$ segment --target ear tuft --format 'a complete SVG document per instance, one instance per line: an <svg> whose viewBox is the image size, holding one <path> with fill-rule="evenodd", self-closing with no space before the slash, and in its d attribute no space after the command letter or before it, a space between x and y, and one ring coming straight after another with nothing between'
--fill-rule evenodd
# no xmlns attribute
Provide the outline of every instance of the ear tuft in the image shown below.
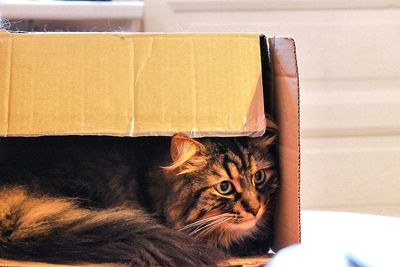
<svg viewBox="0 0 400 267"><path fill-rule="evenodd" d="M177 133L172 137L170 151L170 155L173 163L169 166L163 168L168 171L173 171L179 168L179 174L187 173L202 162L204 161L203 155L206 149L204 145L197 141L191 138L187 135L182 133ZM183 167L185 164L190 166Z"/></svg>
<svg viewBox="0 0 400 267"><path fill-rule="evenodd" d="M261 149L264 149L271 145L275 143L278 135L278 127L276 123L272 121L272 119L268 117L267 118L267 125L266 132L264 135L264 136L257 138L253 141L253 144L257 147Z"/></svg>

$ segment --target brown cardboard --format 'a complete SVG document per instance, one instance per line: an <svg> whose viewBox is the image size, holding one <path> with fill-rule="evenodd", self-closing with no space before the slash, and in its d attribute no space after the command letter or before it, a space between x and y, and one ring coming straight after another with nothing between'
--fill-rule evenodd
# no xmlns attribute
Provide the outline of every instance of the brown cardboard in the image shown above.
<svg viewBox="0 0 400 267"><path fill-rule="evenodd" d="M277 250L291 244L300 242L300 208L299 204L300 174L299 105L299 86L295 44L293 39L287 38L270 38L267 40L270 63L271 80L261 80L261 70L257 70L257 79L255 89L246 116L257 113L260 108L264 109L262 101L257 101L258 98L262 98L263 94L261 90L263 82L265 88L270 87L271 92L265 95L272 97L266 101L272 116L276 119L279 128L280 136L279 154L280 171L282 183L277 210L275 216L275 243L274 248ZM64 128L64 131L45 131L41 128L31 128L36 125L29 121L30 117L25 117L18 113L10 116L10 111L19 110L12 105L20 105L20 100L29 106L29 94L19 98L9 90L14 90L13 68L0 68L0 99L5 101L0 103L0 118L3 122L0 126L0 132L4 135L28 135L85 134L120 135L124 136L150 134L169 134L171 130L170 125L164 124L160 126L159 131L134 133L122 127L115 131L111 132L107 129L94 127L92 132L85 132L79 130L82 128ZM192 34L188 35L172 35L168 38L176 37L194 39L202 37L209 38L213 44L218 43L219 37L222 36L222 44L226 45L236 38L236 35L199 35ZM192 136L205 135L232 135L233 132L224 133L223 129L226 125L220 127L221 117L216 116L209 119L215 124L214 131L200 132L191 132ZM11 46L9 37L3 38L0 32L0 45L5 49L0 49L0 64L4 64L3 58L8 62L15 62L10 59ZM54 116L52 122L62 127L63 121L59 121L60 117ZM100 112L91 114L95 117L103 115L102 110L93 109ZM120 94L121 102L131 94L124 92L128 95ZM113 114L124 113L130 113L123 110L116 109ZM189 120L191 124L194 118L185 116L182 120ZM20 131L27 124L31 124L24 133ZM261 49L257 46L246 47L248 49ZM209 103L203 103L204 109L208 109ZM35 266L28 263L20 263L24 266ZM114 39L120 35L110 34ZM228 92L224 91L225 97L230 96ZM241 76L241 73L234 72L233 74ZM99 99L106 96L99 94ZM4 77L12 77L9 79L1 79ZM10 265L9 261L3 263ZM218 83L223 83L221 78ZM229 42L223 39L228 38ZM213 116L213 112L208 115ZM65 37L69 35L61 35Z"/></svg>
<svg viewBox="0 0 400 267"><path fill-rule="evenodd" d="M137 136L146 135L170 135L176 132L184 132L195 137L206 136L223 136L242 135L259 136L263 134L265 126L262 91L259 40L259 34L144 34L122 33L34 33L20 34L0 31L0 112L0 136L70 135L68 134L89 135Z"/></svg>
<svg viewBox="0 0 400 267"><path fill-rule="evenodd" d="M300 242L300 137L299 83L295 43L293 39L289 38L269 38L269 47L272 66L274 105L274 112L279 129L279 155L280 167L281 187L277 212L275 215L275 247L277 250L291 244Z"/></svg>

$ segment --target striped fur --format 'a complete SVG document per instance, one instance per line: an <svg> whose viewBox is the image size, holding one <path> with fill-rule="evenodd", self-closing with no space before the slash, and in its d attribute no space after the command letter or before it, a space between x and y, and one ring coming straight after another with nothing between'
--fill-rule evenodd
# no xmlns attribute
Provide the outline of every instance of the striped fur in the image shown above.
<svg viewBox="0 0 400 267"><path fill-rule="evenodd" d="M262 236L266 242L263 249L268 250L272 240L272 216L275 200L275 194L279 186L277 168L272 146L275 138L275 132L266 137L253 139L249 138L209 138L199 139L195 141L184 135L176 135L170 151L182 151L181 155L172 156L178 159L165 169L163 176L169 177L169 195L159 198L160 203L166 203L162 211L169 226L187 233L195 238L204 240L211 246L218 247L230 252L243 251L242 247L250 245L245 241L254 242L255 238ZM235 192L227 196L221 195L214 187L222 181L230 181L235 188ZM260 187L256 187L253 182L254 176L259 171L263 171L267 181ZM258 218L254 226L247 228L240 225L256 217ZM186 149L180 149L179 144L187 148L191 141L190 156L185 154ZM155 195L152 199L158 199Z"/></svg>
<svg viewBox="0 0 400 267"><path fill-rule="evenodd" d="M97 262L109 262L124 263L134 266L212 266L225 256L216 247L235 254L242 253L253 244L260 242L268 249L271 241L271 216L273 211L274 195L278 186L276 167L271 148L271 136L262 139L230 138L192 139L182 134L178 134L171 138L134 138L80 137L12 138L0 139L0 258L27 260L38 260L58 263ZM229 180L237 190L230 196L221 196L214 186L223 180ZM268 179L262 187L256 188L253 181L255 173L262 169ZM261 210L262 214L256 224L250 228L243 227L243 222ZM252 234L264 232L255 239Z"/></svg>

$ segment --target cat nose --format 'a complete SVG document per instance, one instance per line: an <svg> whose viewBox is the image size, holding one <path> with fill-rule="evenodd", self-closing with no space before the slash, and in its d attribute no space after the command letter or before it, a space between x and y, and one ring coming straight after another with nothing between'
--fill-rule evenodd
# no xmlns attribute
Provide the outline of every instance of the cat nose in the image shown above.
<svg viewBox="0 0 400 267"><path fill-rule="evenodd" d="M261 204L257 201L242 201L242 205L246 212L247 212L255 216L257 215L260 209Z"/></svg>
<svg viewBox="0 0 400 267"><path fill-rule="evenodd" d="M250 209L250 213L254 216L256 216L257 215L260 208L260 207L259 203L258 206Z"/></svg>

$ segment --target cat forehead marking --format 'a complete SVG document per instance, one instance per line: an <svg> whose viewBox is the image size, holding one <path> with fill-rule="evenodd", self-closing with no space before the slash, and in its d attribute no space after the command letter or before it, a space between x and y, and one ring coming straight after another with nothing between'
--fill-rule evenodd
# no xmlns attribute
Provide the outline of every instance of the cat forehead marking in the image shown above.
<svg viewBox="0 0 400 267"><path fill-rule="evenodd" d="M240 178L237 178L232 181L232 182L235 188L238 193L242 193L242 188L241 183L239 179Z"/></svg>
<svg viewBox="0 0 400 267"><path fill-rule="evenodd" d="M230 178L233 179L238 178L240 174L238 169L237 165L233 164L235 163L229 162L226 165L227 171Z"/></svg>
<svg viewBox="0 0 400 267"><path fill-rule="evenodd" d="M242 191L242 184L240 180L242 179L241 176L240 172L237 165L232 162L227 162L225 166L225 169L229 179L231 180L237 192L241 193Z"/></svg>

